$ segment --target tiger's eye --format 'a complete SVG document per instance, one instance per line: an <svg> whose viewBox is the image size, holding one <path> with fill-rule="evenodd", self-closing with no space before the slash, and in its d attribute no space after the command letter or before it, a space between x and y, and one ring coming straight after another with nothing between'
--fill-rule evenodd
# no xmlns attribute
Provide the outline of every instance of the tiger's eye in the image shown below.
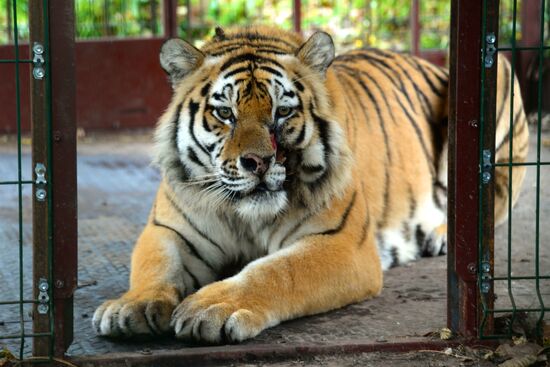
<svg viewBox="0 0 550 367"><path fill-rule="evenodd" d="M281 106L277 108L277 115L281 117L285 117L289 115L292 111L293 110L289 107L285 106Z"/></svg>
<svg viewBox="0 0 550 367"><path fill-rule="evenodd" d="M217 110L218 116L222 119L227 120L225 119L230 119L232 116L232 111L230 108L226 107L218 107Z"/></svg>

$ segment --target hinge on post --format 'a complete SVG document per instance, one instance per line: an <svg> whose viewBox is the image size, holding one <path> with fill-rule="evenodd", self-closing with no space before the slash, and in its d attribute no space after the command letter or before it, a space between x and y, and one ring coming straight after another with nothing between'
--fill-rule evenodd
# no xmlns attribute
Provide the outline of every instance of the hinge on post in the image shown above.
<svg viewBox="0 0 550 367"><path fill-rule="evenodd" d="M494 33L489 33L486 35L485 44L485 56L484 63L486 68L490 68L493 66L494 62L494 56L496 52L496 46L495 48L496 41L496 37Z"/></svg>
<svg viewBox="0 0 550 367"><path fill-rule="evenodd" d="M43 54L44 54L44 49L43 45L35 41L32 49L33 53L33 75L34 79L41 80L45 77L45 71L44 66L45 62Z"/></svg>
<svg viewBox="0 0 550 367"><path fill-rule="evenodd" d="M39 291L38 300L37 310L39 314L47 314L49 310L49 304L48 306L49 298L48 292L49 286L48 281L44 278L40 278L39 281L38 287Z"/></svg>
<svg viewBox="0 0 550 367"><path fill-rule="evenodd" d="M491 170L492 166L491 159L492 155L490 150L486 148L483 152L482 173L482 180L483 184L486 184L490 182L491 178Z"/></svg>
<svg viewBox="0 0 550 367"><path fill-rule="evenodd" d="M35 196L38 201L45 201L47 194L45 187L47 183L46 176L46 169L45 165L41 163L37 163L35 166L35 173L36 177L35 182Z"/></svg>
<svg viewBox="0 0 550 367"><path fill-rule="evenodd" d="M488 261L484 261L481 265L481 292L484 293L489 293L491 286L490 282L491 278L491 266L489 262Z"/></svg>

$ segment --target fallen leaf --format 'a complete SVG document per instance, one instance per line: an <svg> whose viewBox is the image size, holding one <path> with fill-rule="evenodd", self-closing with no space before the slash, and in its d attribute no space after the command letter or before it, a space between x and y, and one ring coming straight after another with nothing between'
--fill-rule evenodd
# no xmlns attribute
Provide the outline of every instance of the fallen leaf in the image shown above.
<svg viewBox="0 0 550 367"><path fill-rule="evenodd" d="M453 336L452 331L448 328L442 328L439 332L440 339L443 340L448 340L452 338Z"/></svg>

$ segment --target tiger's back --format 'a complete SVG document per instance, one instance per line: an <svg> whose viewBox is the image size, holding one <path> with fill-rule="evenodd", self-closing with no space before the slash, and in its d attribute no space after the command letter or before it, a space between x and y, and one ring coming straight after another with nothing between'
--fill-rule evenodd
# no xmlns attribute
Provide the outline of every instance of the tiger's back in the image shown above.
<svg viewBox="0 0 550 367"><path fill-rule="evenodd" d="M383 268L405 263L420 256L432 256L446 253L446 239L448 119L448 71L419 58L405 54L372 49L353 51L337 57L331 67L342 91L341 97L335 96L343 107L342 122L355 158L357 170L361 172L368 196L370 214L376 219L377 240ZM505 163L509 161L510 127L509 122L510 108L513 116L514 144L511 156L514 162L524 162L527 154L528 142L528 131L517 79L512 77L509 62L502 56L499 61L497 101L496 163ZM509 201L508 194L508 168L501 167L496 170L495 222L500 223L506 219ZM526 168L517 166L513 168L512 205L517 201ZM516 93L514 105L510 105L512 82Z"/></svg>

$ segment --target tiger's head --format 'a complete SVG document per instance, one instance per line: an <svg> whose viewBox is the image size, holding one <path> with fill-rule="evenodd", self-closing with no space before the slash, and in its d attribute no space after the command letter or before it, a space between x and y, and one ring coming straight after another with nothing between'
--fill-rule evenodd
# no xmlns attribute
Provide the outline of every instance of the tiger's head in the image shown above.
<svg viewBox="0 0 550 367"><path fill-rule="evenodd" d="M224 208L231 207L242 217L248 219L271 218L283 212L290 205L298 204L312 207L326 205L330 198L342 191L349 174L350 156L345 138L334 114L327 90L327 70L335 55L333 41L327 33L317 32L304 43L296 34L265 27L241 28L227 34L218 28L215 37L200 50L180 39L169 40L162 47L160 55L161 65L168 75L174 90L172 102L158 124L156 134L157 160L169 185L178 193L204 206Z"/></svg>

